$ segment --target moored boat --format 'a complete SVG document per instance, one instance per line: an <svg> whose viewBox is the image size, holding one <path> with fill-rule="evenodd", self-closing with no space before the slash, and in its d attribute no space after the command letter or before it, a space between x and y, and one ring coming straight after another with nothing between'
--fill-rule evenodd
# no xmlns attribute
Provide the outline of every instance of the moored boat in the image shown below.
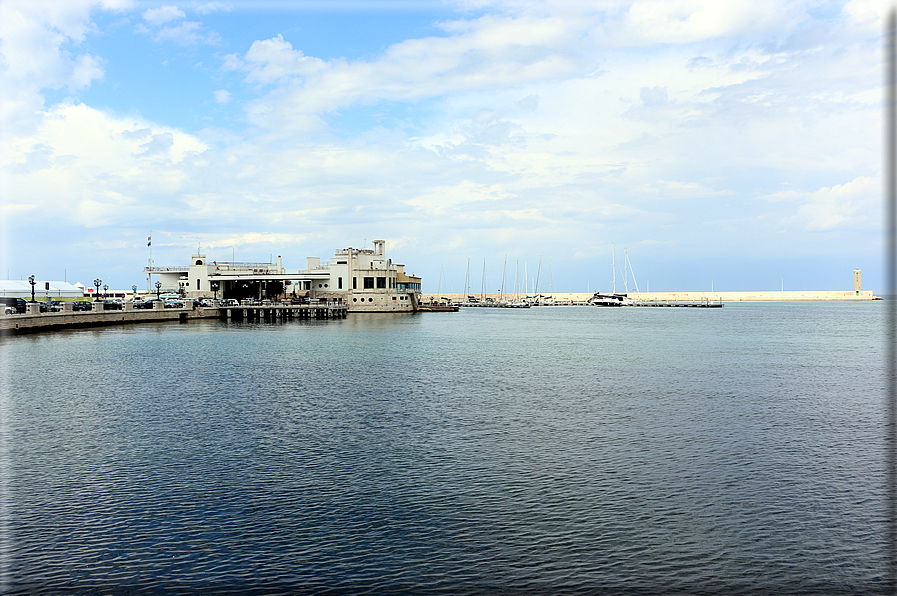
<svg viewBox="0 0 897 596"><path fill-rule="evenodd" d="M587 302L588 305L597 306L619 307L620 306L630 306L634 305L634 301L625 294L619 294L615 293L609 294L603 294L597 291Z"/></svg>

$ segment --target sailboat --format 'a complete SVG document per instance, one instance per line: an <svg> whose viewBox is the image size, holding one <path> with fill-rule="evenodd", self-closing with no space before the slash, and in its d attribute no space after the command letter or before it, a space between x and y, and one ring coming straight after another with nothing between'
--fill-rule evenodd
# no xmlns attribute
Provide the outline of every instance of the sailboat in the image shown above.
<svg viewBox="0 0 897 596"><path fill-rule="evenodd" d="M612 243L612 260L613 282L613 291L609 294L597 292L587 301L587 304L595 306L617 307L624 306L631 306L636 303L628 297L628 269L624 276L625 280L626 290L621 294L616 292L616 266L614 245ZM625 255L624 263L628 263L628 255ZM635 278L633 274L633 280L635 283ZM637 282L636 289L638 291ZM624 249L624 255L626 254Z"/></svg>

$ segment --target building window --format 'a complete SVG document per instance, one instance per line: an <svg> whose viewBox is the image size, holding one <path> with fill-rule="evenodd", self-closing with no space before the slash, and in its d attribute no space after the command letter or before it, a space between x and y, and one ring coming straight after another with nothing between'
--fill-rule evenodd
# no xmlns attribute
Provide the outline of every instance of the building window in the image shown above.
<svg viewBox="0 0 897 596"><path fill-rule="evenodd" d="M352 288L353 290L357 289L357 277L353 277Z"/></svg>
<svg viewBox="0 0 897 596"><path fill-rule="evenodd" d="M357 298L353 298L353 302L357 302Z"/></svg>
<svg viewBox="0 0 897 596"><path fill-rule="evenodd" d="M197 286L196 289L199 290L201 289L200 284L201 283L200 279L197 278L196 283L197 281L196 286Z"/></svg>
<svg viewBox="0 0 897 596"><path fill-rule="evenodd" d="M387 286L386 281L387 277L377 277L377 288L380 289L386 289Z"/></svg>
<svg viewBox="0 0 897 596"><path fill-rule="evenodd" d="M369 298L369 300L368 298L369 302L373 302L373 298Z"/></svg>
<svg viewBox="0 0 897 596"><path fill-rule="evenodd" d="M374 277L364 277L363 279L364 285L364 289L373 289L374 287Z"/></svg>
<svg viewBox="0 0 897 596"><path fill-rule="evenodd" d="M396 296L393 296L392 299L393 300L395 301L397 299Z"/></svg>
<svg viewBox="0 0 897 596"><path fill-rule="evenodd" d="M342 277L338 277L338 289L342 289L343 287L343 279Z"/></svg>

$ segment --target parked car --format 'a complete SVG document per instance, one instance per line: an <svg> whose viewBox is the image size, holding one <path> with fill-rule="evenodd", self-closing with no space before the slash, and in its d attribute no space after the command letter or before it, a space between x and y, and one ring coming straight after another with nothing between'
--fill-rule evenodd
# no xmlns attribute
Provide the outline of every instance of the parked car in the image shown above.
<svg viewBox="0 0 897 596"><path fill-rule="evenodd" d="M76 301L72 303L72 311L92 311L92 306L91 302L87 301Z"/></svg>
<svg viewBox="0 0 897 596"><path fill-rule="evenodd" d="M122 310L122 303L114 300L99 300L96 304L102 304L102 310Z"/></svg>
<svg viewBox="0 0 897 596"><path fill-rule="evenodd" d="M4 308L4 312L7 314L25 313L27 309L27 303L23 298L0 297L0 304L2 304Z"/></svg>

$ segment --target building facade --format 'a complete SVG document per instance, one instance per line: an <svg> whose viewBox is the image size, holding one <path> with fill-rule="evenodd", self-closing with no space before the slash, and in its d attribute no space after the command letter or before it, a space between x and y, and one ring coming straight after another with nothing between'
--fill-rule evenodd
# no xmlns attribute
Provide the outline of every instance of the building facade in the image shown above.
<svg viewBox="0 0 897 596"><path fill-rule="evenodd" d="M386 243L382 240L375 240L373 249L339 249L330 261L322 263L319 257L307 257L305 269L290 272L284 269L280 255L275 263L241 263L208 261L204 254L193 254L188 266L146 267L144 271L148 277L148 293L177 293L186 298L221 298L243 300L275 300L285 298L304 298L343 302L348 305L350 312L390 312L413 311L417 309L421 288L421 279L405 273L403 265L393 263L386 255Z"/></svg>

